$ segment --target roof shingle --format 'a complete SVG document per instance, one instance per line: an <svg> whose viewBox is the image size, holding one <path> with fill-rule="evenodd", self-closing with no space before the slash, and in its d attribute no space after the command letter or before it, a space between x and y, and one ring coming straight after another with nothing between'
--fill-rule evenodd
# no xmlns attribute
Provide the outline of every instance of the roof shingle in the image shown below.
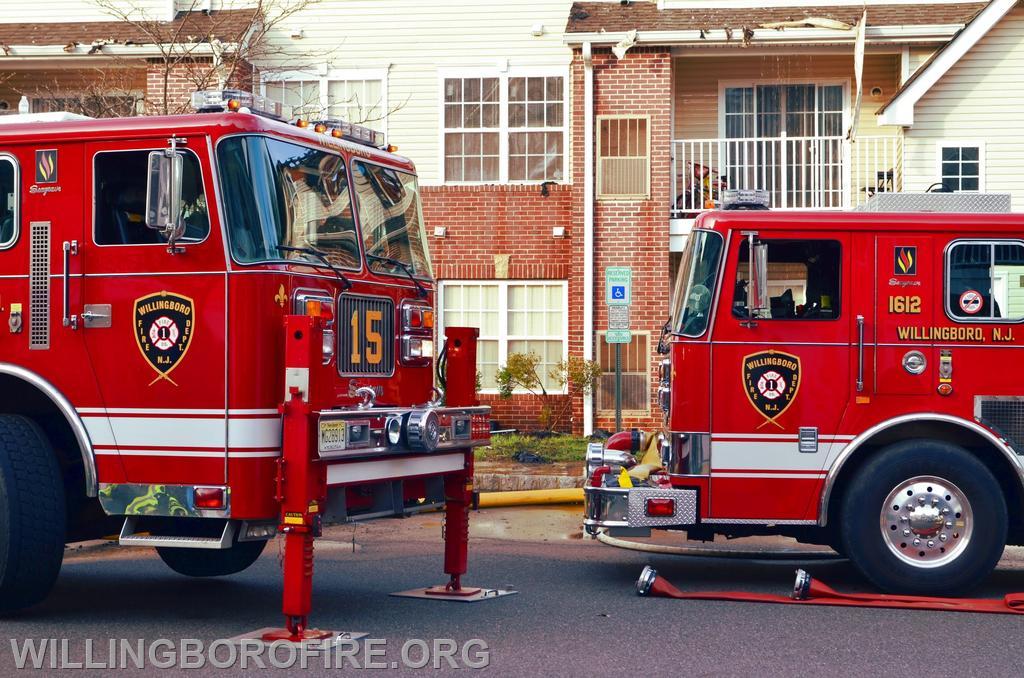
<svg viewBox="0 0 1024 678"><path fill-rule="evenodd" d="M222 42L233 43L240 41L252 23L257 10L251 9L214 11L208 14L200 12L189 12L181 14L171 22L145 22L153 31L144 30L128 21L114 21L67 23L0 23L0 46L43 46L76 44L90 44L99 41L121 44L153 44L153 35L164 36L178 35L181 42L205 42L215 38Z"/></svg>
<svg viewBox="0 0 1024 678"><path fill-rule="evenodd" d="M750 9L658 9L655 2L640 0L624 6L616 2L573 2L565 33L623 32L635 29L643 31L709 30L746 27L753 28L772 22L801 20L811 17L833 19L852 25L859 21L865 8L863 4L840 6L756 8ZM965 3L922 3L867 6L868 26L922 25L927 24L966 24L986 6L986 2Z"/></svg>

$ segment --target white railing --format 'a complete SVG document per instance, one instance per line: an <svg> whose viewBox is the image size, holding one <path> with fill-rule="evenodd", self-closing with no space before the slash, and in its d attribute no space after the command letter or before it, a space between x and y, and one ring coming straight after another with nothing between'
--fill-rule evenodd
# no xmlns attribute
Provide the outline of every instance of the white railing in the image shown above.
<svg viewBox="0 0 1024 678"><path fill-rule="evenodd" d="M722 192L727 189L760 189L768 191L771 209L847 209L857 206L878 192L899 191L902 183L902 140L895 136L860 137L853 144L842 137L782 137L763 138L677 140L672 142L672 216L686 217L720 204Z"/></svg>

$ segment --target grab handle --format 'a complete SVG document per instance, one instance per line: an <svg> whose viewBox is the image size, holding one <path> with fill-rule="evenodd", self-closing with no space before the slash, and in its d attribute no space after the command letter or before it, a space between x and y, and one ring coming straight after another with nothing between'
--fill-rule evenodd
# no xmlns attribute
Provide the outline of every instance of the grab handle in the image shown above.
<svg viewBox="0 0 1024 678"><path fill-rule="evenodd" d="M857 327L858 357L858 365L856 387L857 392L862 392L864 387L864 323L865 321L864 316L859 315L856 317Z"/></svg>

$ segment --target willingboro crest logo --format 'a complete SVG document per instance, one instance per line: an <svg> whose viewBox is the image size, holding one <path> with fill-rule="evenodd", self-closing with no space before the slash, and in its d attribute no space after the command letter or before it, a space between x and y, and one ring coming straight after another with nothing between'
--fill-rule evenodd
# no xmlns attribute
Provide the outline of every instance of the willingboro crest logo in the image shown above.
<svg viewBox="0 0 1024 678"><path fill-rule="evenodd" d="M796 397L800 384L800 358L787 353L770 350L744 356L742 371L745 392L750 403L766 420L757 429L771 423L781 428L785 428L776 421L788 408Z"/></svg>
<svg viewBox="0 0 1024 678"><path fill-rule="evenodd" d="M157 372L157 376L149 385L161 380L165 380L176 386L178 385L168 376L178 365L187 353L194 332L194 304L193 299L164 291L137 299L134 304L134 328L136 341L142 354L153 369Z"/></svg>

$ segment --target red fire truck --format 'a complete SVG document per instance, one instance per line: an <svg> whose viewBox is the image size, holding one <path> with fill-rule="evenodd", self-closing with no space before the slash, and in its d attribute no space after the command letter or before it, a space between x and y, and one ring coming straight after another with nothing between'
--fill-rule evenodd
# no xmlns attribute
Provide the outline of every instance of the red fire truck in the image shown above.
<svg viewBox="0 0 1024 678"><path fill-rule="evenodd" d="M235 574L249 566L279 529L298 541L286 545L286 608L290 567L311 571L311 540L324 523L403 514L447 505L446 562L455 589L465 568L466 510L471 496L472 448L489 439L489 410L475 401L475 330L451 329L436 361L447 364L435 388L433 288L415 168L371 130L339 121L287 123L279 106L243 91L197 92L192 115L99 120L57 114L54 122L12 117L0 126L0 310L7 326L0 342L0 609L13 610L42 600L58 575L65 543L120 532L120 544L154 546L168 566L188 576ZM299 573L296 586L308 596L308 579ZM291 630L305 622L286 609Z"/></svg>
<svg viewBox="0 0 1024 678"><path fill-rule="evenodd" d="M621 433L589 452L585 524L589 531L642 532L655 528L685 531L689 539L778 533L829 546L848 556L869 580L884 590L941 595L958 593L976 585L992 571L1007 544L1024 544L1024 329L1024 243L1021 217L1007 214L875 213L772 213L761 211L717 211L699 216L683 255L663 341L660 399L665 421L655 473L623 475L637 460L641 436Z"/></svg>

